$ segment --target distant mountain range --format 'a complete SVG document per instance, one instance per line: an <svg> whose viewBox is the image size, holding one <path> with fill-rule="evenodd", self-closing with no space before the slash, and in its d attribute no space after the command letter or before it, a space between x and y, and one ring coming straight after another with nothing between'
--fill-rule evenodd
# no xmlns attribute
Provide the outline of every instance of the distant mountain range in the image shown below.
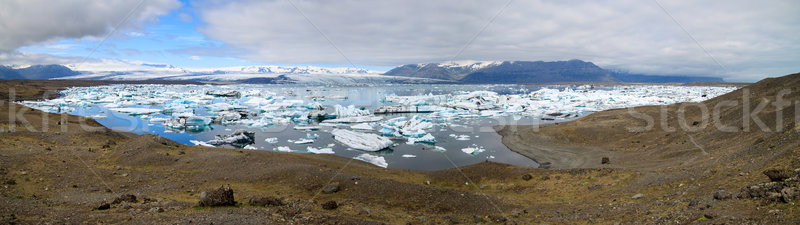
<svg viewBox="0 0 800 225"><path fill-rule="evenodd" d="M52 65L34 65L29 67L16 69L11 67L5 66L0 65L0 79L48 79L72 76L80 74L80 72L73 71L67 67L60 65L54 64Z"/></svg>
<svg viewBox="0 0 800 225"><path fill-rule="evenodd" d="M311 66L279 66L275 65L211 68L180 68L164 64L130 63L117 65L101 64L94 66L83 66L81 71L74 71L75 65L36 65L24 68L17 68L6 66L0 66L0 79L75 79L98 80L165 80L210 81L256 83L346 84L395 83L455 83L484 84L503 83L507 84L518 83L590 82L641 82L664 83L668 82L685 83L699 81L722 82L722 78L689 76L660 76L633 74L615 72L601 68L592 63L578 60L552 62L534 61L498 61L488 62L468 61L445 63L410 64L397 67L384 73L357 68L331 68Z"/></svg>
<svg viewBox="0 0 800 225"><path fill-rule="evenodd" d="M543 83L566 82L649 82L656 83L677 82L684 83L700 81L722 82L722 78L690 76L665 76L632 74L616 72L604 69L592 63L578 60L548 62L540 61L506 61L478 62L472 61L444 63L411 64L400 66L388 71L383 75L441 79L462 83Z"/></svg>

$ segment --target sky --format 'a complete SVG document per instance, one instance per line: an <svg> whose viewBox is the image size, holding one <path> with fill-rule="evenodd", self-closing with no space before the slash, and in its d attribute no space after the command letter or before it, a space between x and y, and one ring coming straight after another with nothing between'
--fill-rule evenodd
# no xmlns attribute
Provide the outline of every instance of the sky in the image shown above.
<svg viewBox="0 0 800 225"><path fill-rule="evenodd" d="M387 0L383 1L351 0L328 1L316 0L242 0L238 1L208 0L61 0L0 0L0 65L58 64L81 65L104 64L122 67L127 64L166 64L178 67L225 67L259 65L310 65L332 67L354 67L383 71L404 64L469 60L502 61L552 61L576 59L593 62L604 68L652 75L695 75L721 77L728 81L754 81L767 77L800 72L800 10L800 1L788 0L675 1L671 0L564 1L507 0L467 1L445 0Z"/></svg>

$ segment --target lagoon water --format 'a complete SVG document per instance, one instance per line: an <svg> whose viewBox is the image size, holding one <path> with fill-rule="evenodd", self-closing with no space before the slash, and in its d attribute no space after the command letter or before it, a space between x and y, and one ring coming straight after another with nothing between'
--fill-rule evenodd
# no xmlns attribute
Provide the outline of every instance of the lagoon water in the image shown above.
<svg viewBox="0 0 800 225"><path fill-rule="evenodd" d="M672 101L702 100L733 90L733 88L699 87L671 92L673 88L666 87L661 95L666 97L654 100L631 102L638 95L651 92L652 88L621 88L617 86L589 87L594 91L608 91L621 94L617 100L601 95L595 100L582 100L578 97L565 98L530 94L538 90L553 92L566 91L566 96L582 93L571 90L579 87L563 86L478 85L384 85L341 87L321 86L283 85L120 85L73 88L63 91L63 98L42 102L23 102L29 106L52 112L64 112L93 118L108 128L140 134L156 134L188 145L215 139L215 135L225 135L241 129L255 132L255 142L246 148L266 151L290 149L295 152L307 153L307 147L320 148L331 147L335 155L350 158L365 154L383 157L389 168L398 168L418 170L438 170L473 164L484 161L500 162L521 166L538 167L535 161L511 151L501 143L501 138L492 127L498 125L539 124L543 122L558 122L577 118L593 112L606 100L616 104L668 104ZM501 108L490 116L486 116L475 110L472 115L441 116L424 113L404 113L382 114L383 120L371 123L373 130L364 132L380 134L381 123L391 118L402 117L410 118L417 116L433 123L434 127L424 130L435 137L435 143L406 143L407 137L391 136L394 146L375 152L356 150L336 141L330 131L335 128L324 124L317 130L296 130L293 126L319 126L321 121L307 118L306 113L321 106L330 114L335 105L352 106L372 111L380 107L399 103L386 101L386 96L452 95L470 93L476 91L489 91L501 96L523 96L530 99L541 98L539 103L525 103L528 110L520 111L518 106ZM250 112L251 119L269 117L272 122L255 124L233 121L222 123L213 123L201 129L173 129L162 122L171 118L176 107L202 117L218 117L225 106L235 106L236 110ZM565 104L588 102L577 106L579 110L574 107L563 113L573 115L566 118L557 117L552 120L541 120L547 115L542 112L552 112L560 107L550 107L543 103L566 105ZM211 96L208 91L238 91L238 96ZM119 108L153 109L144 115ZM280 110L264 111L264 107L286 102ZM533 106L546 109L537 113L527 113ZM301 139L313 139L313 143L301 144L293 143ZM485 150L468 154L463 148L476 148ZM349 129L350 124L340 124L336 127ZM274 138L278 141L272 143L266 140ZM219 146L233 148L230 144Z"/></svg>

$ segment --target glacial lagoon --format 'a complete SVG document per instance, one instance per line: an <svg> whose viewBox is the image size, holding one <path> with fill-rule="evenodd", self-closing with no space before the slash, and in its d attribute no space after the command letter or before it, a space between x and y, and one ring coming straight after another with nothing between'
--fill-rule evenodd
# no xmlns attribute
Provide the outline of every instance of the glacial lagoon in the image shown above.
<svg viewBox="0 0 800 225"><path fill-rule="evenodd" d="M330 154L365 161L381 167L421 170L438 170L473 164L483 161L501 162L521 166L539 167L537 163L506 148L492 127L498 125L530 125L573 120L600 110L645 105L662 105L680 102L695 102L709 99L736 89L732 87L634 85L604 86L448 85L418 85L390 84L355 86L324 86L239 84L235 85L117 85L70 88L61 92L62 97L44 101L26 101L20 103L45 111L91 117L109 128L133 133L159 135L183 144L316 154Z"/></svg>

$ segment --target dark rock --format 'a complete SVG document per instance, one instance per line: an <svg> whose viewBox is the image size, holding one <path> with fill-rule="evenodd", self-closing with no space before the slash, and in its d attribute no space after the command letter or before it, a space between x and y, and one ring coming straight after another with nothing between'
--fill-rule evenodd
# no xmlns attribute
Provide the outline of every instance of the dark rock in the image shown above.
<svg viewBox="0 0 800 225"><path fill-rule="evenodd" d="M201 194L199 204L197 205L201 206L234 206L236 203L234 199L234 191L229 187L225 187L223 186L216 190L205 192L205 195Z"/></svg>
<svg viewBox="0 0 800 225"><path fill-rule="evenodd" d="M524 174L522 177L523 180L527 181L532 179L532 176L529 174Z"/></svg>
<svg viewBox="0 0 800 225"><path fill-rule="evenodd" d="M329 184L323 187L322 192L326 194L330 194L338 192L340 189L340 185L337 183L331 183L333 184Z"/></svg>
<svg viewBox="0 0 800 225"><path fill-rule="evenodd" d="M16 185L16 181L13 179L7 179L4 183L7 185Z"/></svg>
<svg viewBox="0 0 800 225"><path fill-rule="evenodd" d="M552 164L551 162L543 162L542 164L541 162L539 167L544 169L548 169L551 168Z"/></svg>
<svg viewBox="0 0 800 225"><path fill-rule="evenodd" d="M720 189L714 193L713 198L717 200L723 200L730 199L732 196L732 194L724 190Z"/></svg>
<svg viewBox="0 0 800 225"><path fill-rule="evenodd" d="M118 204L124 202L136 203L137 201L137 199L135 195L129 194L125 194L113 200L111 204Z"/></svg>
<svg viewBox="0 0 800 225"><path fill-rule="evenodd" d="M476 223L484 223L487 221L484 218L477 215L473 215L473 222Z"/></svg>
<svg viewBox="0 0 800 225"><path fill-rule="evenodd" d="M788 170L776 169L770 169L763 172L764 175L768 176L771 181L776 182L782 181L789 178L793 177L795 175L792 171Z"/></svg>
<svg viewBox="0 0 800 225"><path fill-rule="evenodd" d="M271 196L254 196L249 200L249 204L253 206L265 206L263 207L272 206L283 206L284 204L281 199Z"/></svg>
<svg viewBox="0 0 800 225"><path fill-rule="evenodd" d="M338 208L338 203L337 205L336 201L331 200L326 202L321 205L323 209L329 210L333 210L337 208Z"/></svg>
<svg viewBox="0 0 800 225"><path fill-rule="evenodd" d="M610 159L607 157L602 157L601 162L601 164L610 164Z"/></svg>
<svg viewBox="0 0 800 225"><path fill-rule="evenodd" d="M697 205L699 204L699 200L691 200L688 205L688 207L692 207Z"/></svg>
<svg viewBox="0 0 800 225"><path fill-rule="evenodd" d="M96 208L96 210L105 210L110 209L110 204L103 202L105 203L103 203Z"/></svg>

